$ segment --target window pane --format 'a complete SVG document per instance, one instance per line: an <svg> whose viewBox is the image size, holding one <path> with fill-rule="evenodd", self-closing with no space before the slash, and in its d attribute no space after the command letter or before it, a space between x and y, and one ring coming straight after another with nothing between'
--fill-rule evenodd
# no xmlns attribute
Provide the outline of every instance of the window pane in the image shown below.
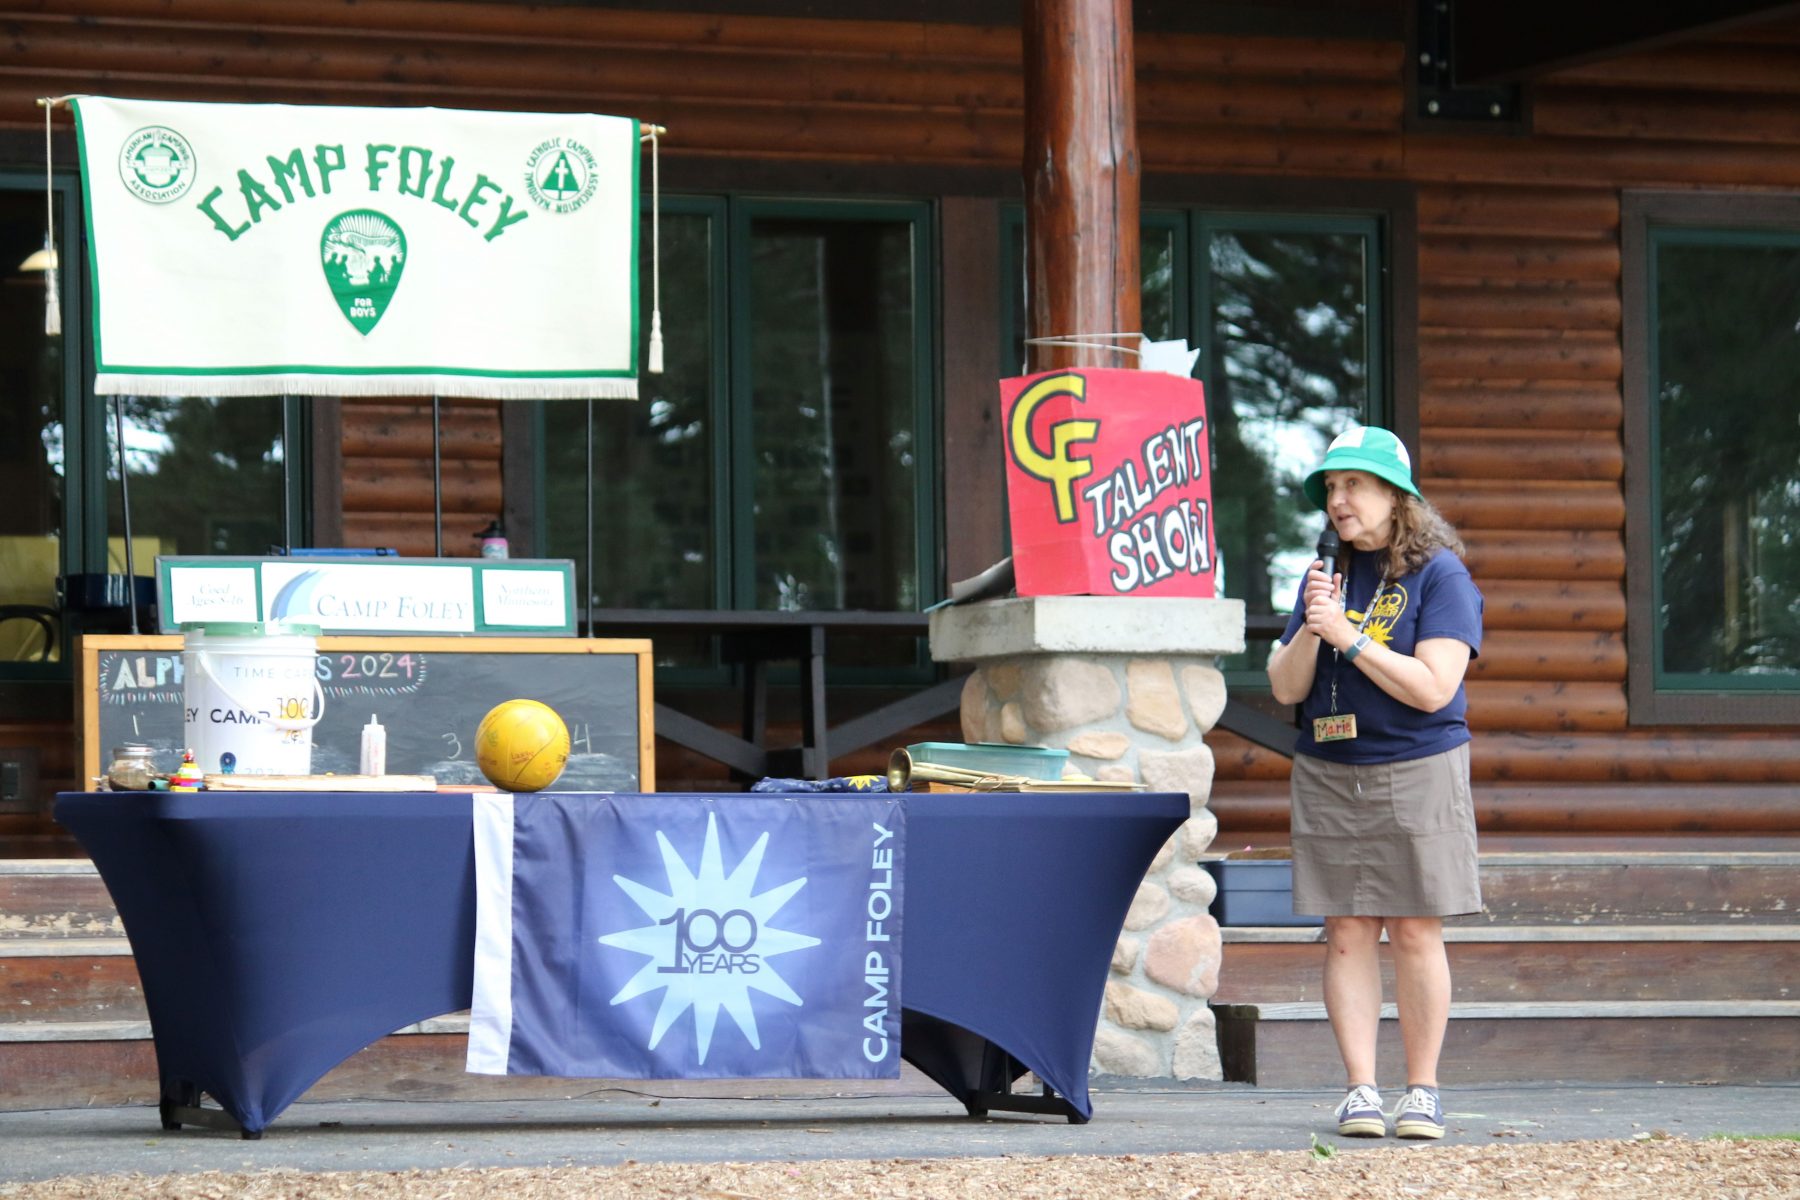
<svg viewBox="0 0 1800 1200"><path fill-rule="evenodd" d="M911 222L760 218L751 222L749 481L753 524L749 606L777 610L841 609L906 610L918 607L916 486L913 231Z"/></svg>
<svg viewBox="0 0 1800 1200"><path fill-rule="evenodd" d="M124 397L123 401L134 567L137 575L153 574L155 554L213 555L218 554L261 555L282 542L282 409L280 397ZM112 398L104 398L109 520L108 572L124 573L125 559Z"/></svg>
<svg viewBox="0 0 1800 1200"><path fill-rule="evenodd" d="M1794 397L1800 378L1800 236L1716 236L1704 240L1660 239L1655 260L1656 381L1659 622L1662 672L1696 676L1699 687L1793 686L1800 681L1800 432Z"/></svg>
<svg viewBox="0 0 1800 1200"><path fill-rule="evenodd" d="M1195 338L1177 323L1183 313L1178 299L1187 283L1179 264L1180 242L1175 225L1159 223L1140 226L1140 330L1151 339L1161 341L1185 337L1193 346ZM1024 222L1021 215L1013 213L1003 220L1003 235L1006 239L1013 282L1009 295L1006 360L1001 366L1008 375L1023 374L1027 360L1026 329L1027 289L1024 275L1025 255ZM1164 220L1171 220L1170 214L1163 214Z"/></svg>
<svg viewBox="0 0 1800 1200"><path fill-rule="evenodd" d="M1225 595L1245 599L1250 614L1287 613L1325 519L1306 500L1299 486L1336 433L1364 419L1370 405L1368 234L1213 228L1207 243L1212 362L1203 366L1216 467L1213 482L1217 534L1225 575ZM1261 667L1267 649L1259 642L1247 667Z"/></svg>
<svg viewBox="0 0 1800 1200"><path fill-rule="evenodd" d="M639 400L594 402L594 602L603 608L714 608L713 432L709 418L715 372L711 256L715 252L713 219L705 214L663 212L661 219L661 274L665 368L662 374L641 373ZM586 531L582 517L585 499L587 403L551 401L544 405L545 512L550 556L575 559L578 587L585 583ZM642 292L640 361L645 361L652 299L648 286ZM641 243L640 279L651 279L650 240Z"/></svg>
<svg viewBox="0 0 1800 1200"><path fill-rule="evenodd" d="M1140 328L1150 340L1165 341L1187 334L1176 327L1178 285L1176 232L1170 227L1145 226L1140 232Z"/></svg>
<svg viewBox="0 0 1800 1200"><path fill-rule="evenodd" d="M44 248L44 201L41 174L34 190L0 191L0 366L0 605L55 609L55 580L60 571L64 467L62 338L46 337L44 279L41 260L31 257ZM59 657L59 649L37 621L22 616L0 621L0 662Z"/></svg>

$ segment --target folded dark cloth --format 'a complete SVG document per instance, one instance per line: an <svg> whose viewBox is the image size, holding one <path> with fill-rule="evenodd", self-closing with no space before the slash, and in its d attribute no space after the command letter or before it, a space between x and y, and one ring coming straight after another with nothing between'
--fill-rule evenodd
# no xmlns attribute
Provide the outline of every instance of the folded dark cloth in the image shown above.
<svg viewBox="0 0 1800 1200"><path fill-rule="evenodd" d="M871 792L884 792L889 791L886 778L875 775L836 776L825 780L814 780L783 778L764 778L751 785L749 791L759 793Z"/></svg>

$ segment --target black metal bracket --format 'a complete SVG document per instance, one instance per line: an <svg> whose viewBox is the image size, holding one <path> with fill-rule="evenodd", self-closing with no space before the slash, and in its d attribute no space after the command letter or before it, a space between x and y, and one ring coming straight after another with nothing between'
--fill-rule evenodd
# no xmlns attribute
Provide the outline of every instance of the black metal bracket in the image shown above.
<svg viewBox="0 0 1800 1200"><path fill-rule="evenodd" d="M159 1107L161 1126L166 1131L176 1131L185 1126L237 1133L242 1140L261 1140L263 1131L250 1131L223 1109L203 1106L203 1092L191 1083L164 1080Z"/></svg>
<svg viewBox="0 0 1800 1200"><path fill-rule="evenodd" d="M960 1095L970 1117L985 1117L991 1110L1062 1116L1072 1124L1085 1124L1089 1120L1047 1083L1041 1083L1041 1093L1013 1092L1012 1085L1028 1068L1000 1046L982 1040L981 1063L977 1085Z"/></svg>
<svg viewBox="0 0 1800 1200"><path fill-rule="evenodd" d="M1417 0L1410 50L1413 56L1411 67L1415 106L1412 116L1415 121L1428 124L1440 122L1504 127L1510 133L1525 116L1523 89L1519 84L1480 86L1457 83L1455 29L1458 0Z"/></svg>
<svg viewBox="0 0 1800 1200"><path fill-rule="evenodd" d="M1005 1111L1060 1116L1065 1116L1069 1124L1085 1124L1089 1119L1082 1115L1062 1096L1045 1083L1040 1094L1016 1093L1009 1091L973 1091L964 1100L965 1107L971 1117L987 1116L990 1111Z"/></svg>

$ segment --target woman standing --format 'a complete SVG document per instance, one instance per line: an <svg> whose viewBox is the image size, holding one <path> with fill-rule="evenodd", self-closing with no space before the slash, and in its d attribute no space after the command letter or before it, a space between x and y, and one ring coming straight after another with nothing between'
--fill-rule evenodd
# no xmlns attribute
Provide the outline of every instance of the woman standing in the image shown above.
<svg viewBox="0 0 1800 1200"><path fill-rule="evenodd" d="M1451 991L1441 918L1480 910L1463 678L1481 640L1482 598L1461 558L1463 546L1452 527L1418 494L1405 446L1388 430L1365 426L1339 435L1303 486L1309 500L1326 512L1343 548L1336 562L1314 562L1268 670L1275 700L1301 706L1300 734L1293 766L1291 830L1295 912L1325 917L1326 949L1323 990L1327 1013L1346 1069L1348 1092L1335 1111L1340 1135L1383 1137L1387 1127L1376 1082L1376 1046L1382 999L1378 946L1384 927L1391 947L1407 1073L1407 1092L1394 1111L1394 1132L1402 1138L1440 1138L1444 1128L1437 1074Z"/></svg>

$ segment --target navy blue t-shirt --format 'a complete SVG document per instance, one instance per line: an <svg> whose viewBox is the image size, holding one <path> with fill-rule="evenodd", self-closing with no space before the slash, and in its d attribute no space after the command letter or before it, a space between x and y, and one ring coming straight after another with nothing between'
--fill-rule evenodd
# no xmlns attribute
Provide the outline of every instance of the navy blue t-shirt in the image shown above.
<svg viewBox="0 0 1800 1200"><path fill-rule="evenodd" d="M1465 689L1460 684L1451 702L1435 713L1426 713L1391 697L1354 665L1321 641L1312 689L1302 704L1298 752L1341 763L1378 763L1404 761L1438 754L1469 741ZM1387 551L1364 552L1352 550L1346 592L1347 616L1376 642L1410 656L1419 641L1447 636L1467 643L1474 658L1479 652L1482 630L1483 598L1460 557L1442 548L1418 571L1386 586L1374 612L1363 625L1364 611L1376 594ZM1331 713L1331 683L1337 679L1337 714L1355 713L1358 735L1355 739L1314 742L1312 720ZM1281 641L1285 645L1303 628L1304 583Z"/></svg>

